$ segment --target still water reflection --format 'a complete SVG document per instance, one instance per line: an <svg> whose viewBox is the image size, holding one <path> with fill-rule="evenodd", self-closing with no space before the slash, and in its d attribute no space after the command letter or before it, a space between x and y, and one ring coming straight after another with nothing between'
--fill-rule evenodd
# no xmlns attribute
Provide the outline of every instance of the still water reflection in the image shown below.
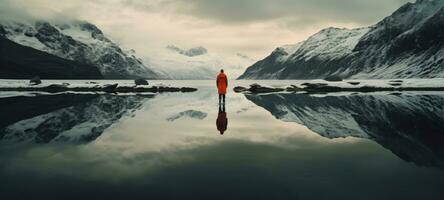
<svg viewBox="0 0 444 200"><path fill-rule="evenodd" d="M201 198L222 199L376 199L431 199L442 198L441 183L444 177L443 162L444 94L405 94L399 95L377 94L331 96L313 96L298 94L248 95L229 93L226 107L219 107L213 82L196 82L199 88L197 93L132 96L104 95L61 95L0 98L0 161L0 194L3 199L45 198L50 199L106 198L115 199L127 198L136 199L197 199Z"/></svg>
<svg viewBox="0 0 444 200"><path fill-rule="evenodd" d="M228 120L226 111L225 104L219 104L219 108L218 115L216 122L217 129L220 133L222 136L227 129L228 125Z"/></svg>

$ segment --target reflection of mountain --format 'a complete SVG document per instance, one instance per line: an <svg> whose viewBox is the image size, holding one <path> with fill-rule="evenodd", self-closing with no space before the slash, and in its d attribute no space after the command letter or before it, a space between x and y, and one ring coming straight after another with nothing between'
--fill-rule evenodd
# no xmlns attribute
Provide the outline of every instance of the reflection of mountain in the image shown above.
<svg viewBox="0 0 444 200"><path fill-rule="evenodd" d="M49 96L23 97L1 98L0 103L1 107L6 109L2 111L1 115L3 120L0 125L0 139L13 142L36 142L40 143L59 142L67 142L80 143L93 141L102 134L104 130L123 117L141 107L147 98L151 98L154 96L125 96L103 95L53 95Z"/></svg>
<svg viewBox="0 0 444 200"><path fill-rule="evenodd" d="M168 121L172 122L185 117L188 118L196 119L201 120L205 119L207 117L207 113L199 111L193 110L188 110L179 113L168 118L167 117L167 121Z"/></svg>
<svg viewBox="0 0 444 200"><path fill-rule="evenodd" d="M406 161L411 161L419 165L444 167L444 95L415 95L411 96L405 95L398 96L392 95L369 95L314 97L308 95L286 94L272 94L274 95L254 96L246 95L247 99L271 112L277 118L284 121L299 123L303 125L325 137L334 138L351 136L372 139L391 151Z"/></svg>

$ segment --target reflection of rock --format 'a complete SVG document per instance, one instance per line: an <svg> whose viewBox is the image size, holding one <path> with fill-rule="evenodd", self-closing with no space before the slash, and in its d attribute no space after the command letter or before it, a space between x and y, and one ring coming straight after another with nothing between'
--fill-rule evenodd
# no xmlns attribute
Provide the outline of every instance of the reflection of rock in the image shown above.
<svg viewBox="0 0 444 200"><path fill-rule="evenodd" d="M444 95L417 95L413 96L379 95L329 96L321 98L294 94L275 94L259 96L251 95L246 96L249 100L271 112L277 118L284 121L299 123L303 125L325 137L332 138L345 137L349 136L372 139L391 151L404 160L413 162L419 165L444 167Z"/></svg>
<svg viewBox="0 0 444 200"><path fill-rule="evenodd" d="M40 107L45 107L45 101L53 101L55 104L48 104L50 108L41 108L37 111L31 111L32 108L38 106L29 106L31 109L21 109L22 116L15 117L14 121L7 122L0 130L0 137L4 140L15 142L22 142L22 141L43 143L56 142L65 142L80 143L93 141L102 134L104 130L120 119L125 115L138 109L146 100L153 96L124 96L102 95L56 95L52 96L20 98L25 102L16 104L17 106L24 105L32 101L32 105L37 105ZM8 115L15 116L15 108L11 108L8 113L1 113L7 117Z"/></svg>
<svg viewBox="0 0 444 200"><path fill-rule="evenodd" d="M206 118L208 114L200 111L190 110L186 110L188 111L184 111L172 116L167 119L168 121L172 122L182 118L185 117L196 119L202 120Z"/></svg>

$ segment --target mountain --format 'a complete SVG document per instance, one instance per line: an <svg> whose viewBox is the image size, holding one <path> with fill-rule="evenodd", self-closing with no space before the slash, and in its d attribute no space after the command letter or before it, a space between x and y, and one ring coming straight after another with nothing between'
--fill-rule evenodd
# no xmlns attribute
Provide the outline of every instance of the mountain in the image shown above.
<svg viewBox="0 0 444 200"><path fill-rule="evenodd" d="M334 138L353 137L371 139L385 147L404 160L423 166L432 166L444 168L444 136L443 132L444 126L444 98L443 94L429 95L358 95L318 97L302 94L273 94L269 95L246 95L247 99L259 106L267 110L278 119L287 122L294 122L305 126L320 135L327 138Z"/></svg>
<svg viewBox="0 0 444 200"><path fill-rule="evenodd" d="M170 45L163 49L156 49L156 51L149 54L146 58L145 63L147 63L157 72L168 79L187 80L213 80L221 68L225 70L230 78L236 78L245 70L245 66L251 65L254 61L248 58L237 56L239 55L222 55L208 51L205 47L197 47L186 50L173 45Z"/></svg>
<svg viewBox="0 0 444 200"><path fill-rule="evenodd" d="M39 76L44 79L102 79L103 77L96 66L86 64L61 58L42 51L37 50L33 48L24 46L11 41L0 36L0 78L6 79L10 78L19 79L30 79L38 75Z"/></svg>
<svg viewBox="0 0 444 200"><path fill-rule="evenodd" d="M122 50L118 45L107 38L101 30L91 23L80 21L74 21L66 23L54 23L43 21L35 22L4 22L0 24L0 34L2 34L8 39L22 45L34 48L65 59L98 67L101 73L105 78L112 79L140 78L154 79L161 78L154 71L146 67L141 60L129 51Z"/></svg>
<svg viewBox="0 0 444 200"><path fill-rule="evenodd" d="M206 48L202 47L203 46L191 48L187 50L184 50L180 48L173 45L168 45L166 48L179 53L186 56L191 57L203 55L207 53L209 51Z"/></svg>
<svg viewBox="0 0 444 200"><path fill-rule="evenodd" d="M350 29L328 28L317 33L301 43L277 48L267 57L251 66L241 75L238 79L311 79L324 78L335 75L347 78L359 78L363 79L378 78L431 78L444 77L444 0L418 0L414 3L407 3L392 14L375 25L366 28Z"/></svg>

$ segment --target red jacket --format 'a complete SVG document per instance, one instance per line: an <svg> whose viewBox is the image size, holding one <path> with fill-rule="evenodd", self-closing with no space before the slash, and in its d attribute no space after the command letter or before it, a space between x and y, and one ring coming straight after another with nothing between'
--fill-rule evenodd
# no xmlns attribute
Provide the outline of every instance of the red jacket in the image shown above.
<svg viewBox="0 0 444 200"><path fill-rule="evenodd" d="M217 76L217 80L216 82L218 90L218 93L221 94L226 94L226 92L228 84L227 76L223 73L221 73Z"/></svg>

